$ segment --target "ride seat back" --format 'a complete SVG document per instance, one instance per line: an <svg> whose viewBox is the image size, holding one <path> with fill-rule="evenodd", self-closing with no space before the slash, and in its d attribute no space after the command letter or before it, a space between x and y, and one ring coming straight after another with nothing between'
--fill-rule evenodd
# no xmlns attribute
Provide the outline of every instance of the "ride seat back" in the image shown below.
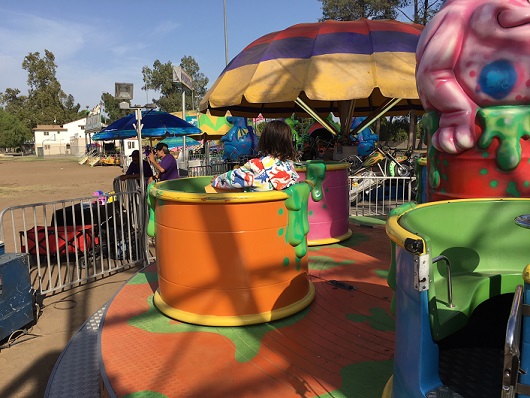
<svg viewBox="0 0 530 398"><path fill-rule="evenodd" d="M399 221L404 228L421 236L426 242L427 249L432 259L443 254L449 260L452 279L453 307L449 306L448 283L448 268L443 260L430 265L430 286L428 292L429 308L432 332L435 340L440 340L465 326L471 314L476 307L487 299L501 294L514 292L517 285L522 283L523 268L530 262L530 230L518 226L514 221L515 217L530 212L530 201L526 200L480 200L454 201L419 207L403 215Z"/></svg>

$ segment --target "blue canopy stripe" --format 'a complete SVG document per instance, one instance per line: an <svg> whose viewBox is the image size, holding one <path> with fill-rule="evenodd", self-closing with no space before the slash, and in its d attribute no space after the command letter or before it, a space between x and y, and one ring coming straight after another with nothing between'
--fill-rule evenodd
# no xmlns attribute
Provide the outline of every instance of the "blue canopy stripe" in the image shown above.
<svg viewBox="0 0 530 398"><path fill-rule="evenodd" d="M200 129L178 117L166 112L151 110L142 111L142 137L147 138L161 138L169 136L179 136L200 133ZM92 140L109 140L133 138L137 135L136 128L136 115L132 113L114 122L99 132L93 135Z"/></svg>

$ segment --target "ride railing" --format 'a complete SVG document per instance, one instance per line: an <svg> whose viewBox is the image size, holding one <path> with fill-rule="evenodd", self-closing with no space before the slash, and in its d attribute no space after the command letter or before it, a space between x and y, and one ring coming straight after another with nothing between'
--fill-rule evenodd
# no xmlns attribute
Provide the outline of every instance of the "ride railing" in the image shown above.
<svg viewBox="0 0 530 398"><path fill-rule="evenodd" d="M211 165L189 166L188 169L188 176L191 177L201 176L218 175L223 173L231 169L231 165L223 162L224 163L212 163Z"/></svg>
<svg viewBox="0 0 530 398"><path fill-rule="evenodd" d="M516 288L507 324L505 339L504 350L502 389L501 398L514 398L519 394L523 394L527 395L530 391L530 386L519 384L519 378L521 371L520 367L521 363L521 352L520 348L521 342L521 336L524 301L523 294L523 288L521 285Z"/></svg>
<svg viewBox="0 0 530 398"><path fill-rule="evenodd" d="M9 207L0 212L0 241L4 242L5 253L27 253L29 257L29 271L33 287L39 296L43 297L114 273L119 270L147 263L142 219L139 191L115 192L96 196Z"/></svg>
<svg viewBox="0 0 530 398"><path fill-rule="evenodd" d="M371 171L366 171L360 175L349 177L349 183L350 215L355 216L361 216L388 215L391 210L405 203L416 200L416 176L400 177L381 176Z"/></svg>

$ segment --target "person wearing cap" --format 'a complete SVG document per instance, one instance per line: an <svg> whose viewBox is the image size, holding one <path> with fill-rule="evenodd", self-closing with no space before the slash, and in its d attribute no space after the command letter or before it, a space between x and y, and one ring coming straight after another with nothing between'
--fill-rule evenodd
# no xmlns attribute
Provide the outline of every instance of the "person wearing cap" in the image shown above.
<svg viewBox="0 0 530 398"><path fill-rule="evenodd" d="M134 150L130 156L132 161L127 170L126 173L120 176L120 180L122 181L130 179L140 179L140 155L139 150ZM147 181L153 176L153 172L146 159L142 161L143 166L144 176L145 181Z"/></svg>
<svg viewBox="0 0 530 398"><path fill-rule="evenodd" d="M170 153L167 144L160 142L156 145L154 152L150 152L148 156L148 161L152 164L154 168L157 173L157 179L161 181L170 180L179 178L179 173L176 160ZM156 161L155 154L160 160L160 162Z"/></svg>

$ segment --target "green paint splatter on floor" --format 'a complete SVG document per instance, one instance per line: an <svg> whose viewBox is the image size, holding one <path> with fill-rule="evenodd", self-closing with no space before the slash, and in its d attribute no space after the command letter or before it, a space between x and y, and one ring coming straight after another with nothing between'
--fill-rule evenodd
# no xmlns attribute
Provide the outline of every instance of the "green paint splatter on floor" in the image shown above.
<svg viewBox="0 0 530 398"><path fill-rule="evenodd" d="M127 283L128 284L146 284L150 282L157 282L158 280L158 274L153 272L140 272L133 276Z"/></svg>
<svg viewBox="0 0 530 398"><path fill-rule="evenodd" d="M334 249L339 248L339 249L347 247L350 248L361 244L370 240L370 239L367 235L359 233L353 233L351 237L344 241L337 243L327 245L315 246L309 247L309 251L317 251L325 249Z"/></svg>
<svg viewBox="0 0 530 398"><path fill-rule="evenodd" d="M371 316L367 316L358 314L347 314L346 318L354 322L362 322L369 321L370 326L376 330L385 331L395 331L395 322L394 318L389 315L384 309L376 307L370 309Z"/></svg>
<svg viewBox="0 0 530 398"><path fill-rule="evenodd" d="M308 264L309 269L318 270L327 270L336 267L346 265L350 265L354 264L354 260L347 260L337 261L330 257L324 256L310 256L310 260Z"/></svg>
<svg viewBox="0 0 530 398"><path fill-rule="evenodd" d="M167 395L152 391L138 391L140 392L136 392L128 394L123 396L125 398L168 398L168 396Z"/></svg>
<svg viewBox="0 0 530 398"><path fill-rule="evenodd" d="M389 272L389 270L376 270L374 271L376 275L384 279L387 279Z"/></svg>
<svg viewBox="0 0 530 398"><path fill-rule="evenodd" d="M293 315L283 319L267 323L237 327L212 327L189 324L176 321L164 315L154 307L152 294L148 299L149 309L144 313L132 318L128 322L129 325L152 333L174 333L197 332L217 333L231 340L235 346L235 359L240 362L244 362L252 360L257 354L260 348L262 338L269 332L285 327L290 326L298 322L308 314L309 307Z"/></svg>
<svg viewBox="0 0 530 398"><path fill-rule="evenodd" d="M360 398L369 398L380 397L388 380L393 372L393 360L377 361L364 362L350 365L343 368L340 373L343 381L343 386L339 389L319 396L319 398L347 398L351 397Z"/></svg>

